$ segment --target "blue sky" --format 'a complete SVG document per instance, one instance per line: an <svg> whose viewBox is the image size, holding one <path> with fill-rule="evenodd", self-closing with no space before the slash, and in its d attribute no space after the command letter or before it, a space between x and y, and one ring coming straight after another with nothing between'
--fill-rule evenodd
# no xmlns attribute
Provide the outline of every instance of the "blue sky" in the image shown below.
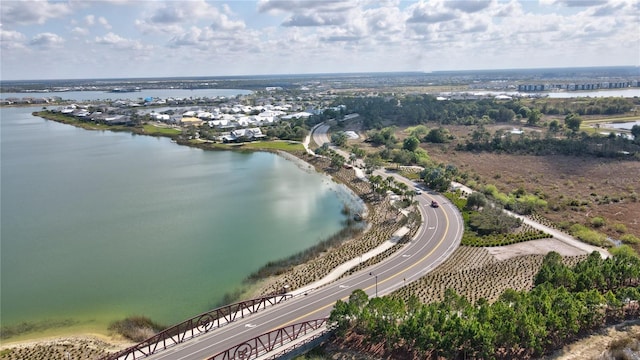
<svg viewBox="0 0 640 360"><path fill-rule="evenodd" d="M293 0L223 1L187 0L183 1L133 0L2 1L0 8L0 80L136 77L205 76L310 73L459 70L556 67L640 65L640 0L433 0Z"/></svg>

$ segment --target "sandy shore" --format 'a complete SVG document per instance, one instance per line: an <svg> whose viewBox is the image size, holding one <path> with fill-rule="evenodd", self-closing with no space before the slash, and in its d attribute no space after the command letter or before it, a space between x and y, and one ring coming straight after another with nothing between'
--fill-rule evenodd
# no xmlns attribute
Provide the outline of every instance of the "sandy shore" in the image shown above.
<svg viewBox="0 0 640 360"><path fill-rule="evenodd" d="M109 353L115 352L133 345L133 343L120 337L111 337L99 334L81 334L67 336L51 337L6 343L3 342L0 348L0 359L4 360L51 359L97 359Z"/></svg>

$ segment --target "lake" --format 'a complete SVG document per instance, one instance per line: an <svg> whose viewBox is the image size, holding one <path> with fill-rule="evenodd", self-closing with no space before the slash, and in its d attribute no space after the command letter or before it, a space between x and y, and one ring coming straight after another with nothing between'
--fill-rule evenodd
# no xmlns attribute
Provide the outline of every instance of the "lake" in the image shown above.
<svg viewBox="0 0 640 360"><path fill-rule="evenodd" d="M146 89L141 91L131 92L122 92L116 93L100 91L79 91L57 92L0 93L0 99L18 98L19 99L28 97L37 98L47 98L55 96L60 97L64 100L85 101L110 100L130 100L143 99L147 97L158 98L166 98L170 97L177 98L205 98L203 97L214 98L220 96L229 98L253 93L249 90L233 89Z"/></svg>
<svg viewBox="0 0 640 360"><path fill-rule="evenodd" d="M640 88L629 88L625 89L614 89L606 90L584 91L551 92L547 93L543 93L543 95L548 95L549 98L567 98L590 97L626 97L624 98L640 97Z"/></svg>
<svg viewBox="0 0 640 360"><path fill-rule="evenodd" d="M104 329L109 322L130 315L144 315L165 324L175 323L215 306L224 294L237 288L248 275L268 262L283 258L310 247L342 229L345 219L341 211L345 203L357 208L360 204L344 186L335 184L326 176L302 169L299 165L271 153L257 152L205 151L175 144L168 139L105 131L89 131L33 117L30 112L40 108L0 108L1 124L1 309L3 326L26 322L73 322L91 329Z"/></svg>

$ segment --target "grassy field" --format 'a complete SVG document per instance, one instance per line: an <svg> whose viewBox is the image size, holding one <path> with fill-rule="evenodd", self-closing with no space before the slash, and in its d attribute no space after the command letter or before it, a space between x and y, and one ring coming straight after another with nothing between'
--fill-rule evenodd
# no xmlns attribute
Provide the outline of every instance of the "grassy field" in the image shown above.
<svg viewBox="0 0 640 360"><path fill-rule="evenodd" d="M170 137L175 136L181 134L182 131L180 129L164 127L160 127L150 124L146 124L142 127L143 129L145 134L149 135L160 136L166 136Z"/></svg>
<svg viewBox="0 0 640 360"><path fill-rule="evenodd" d="M258 150L278 150L295 152L300 151L304 151L304 147L301 143L297 142L281 141L261 141L259 142L254 142L241 144L239 147L242 148L246 148Z"/></svg>
<svg viewBox="0 0 640 360"><path fill-rule="evenodd" d="M219 143L203 140L194 139L189 141L188 144L206 149L225 150L245 150L258 151L262 150L267 151L275 151L279 150L289 152L304 152L305 150L303 145L297 142L281 141L261 141L242 143Z"/></svg>

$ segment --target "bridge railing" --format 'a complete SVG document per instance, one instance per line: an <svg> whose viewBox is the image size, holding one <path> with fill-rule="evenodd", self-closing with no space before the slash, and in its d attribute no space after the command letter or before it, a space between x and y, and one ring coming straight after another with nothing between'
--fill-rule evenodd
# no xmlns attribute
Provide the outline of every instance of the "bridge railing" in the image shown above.
<svg viewBox="0 0 640 360"><path fill-rule="evenodd" d="M313 332L314 334L305 339L304 343L312 341L332 330L327 318L322 318L289 325L260 335L219 353L206 359L207 360L245 360L256 359L281 347L289 345L299 339ZM287 349L277 355L281 355L289 351L289 349ZM323 329L325 331L317 331Z"/></svg>
<svg viewBox="0 0 640 360"><path fill-rule="evenodd" d="M206 333L213 329L218 328L225 324L230 323L245 317L245 315L252 314L271 305L274 305L293 297L293 295L287 294L279 294L243 301L225 306L200 314L178 324L170 327L143 341L133 346L116 353L105 356L101 360L118 360L140 359L151 355L157 352L179 344L185 341Z"/></svg>

